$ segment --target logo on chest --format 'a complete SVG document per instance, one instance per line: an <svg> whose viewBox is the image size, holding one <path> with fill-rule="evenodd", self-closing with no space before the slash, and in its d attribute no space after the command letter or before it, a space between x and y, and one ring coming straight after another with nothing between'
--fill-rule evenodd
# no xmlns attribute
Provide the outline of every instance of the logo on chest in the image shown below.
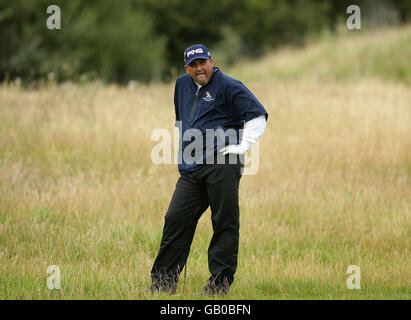
<svg viewBox="0 0 411 320"><path fill-rule="evenodd" d="M214 100L214 99L208 91L206 91L206 96L204 97L203 98L204 101L208 101L209 102Z"/></svg>

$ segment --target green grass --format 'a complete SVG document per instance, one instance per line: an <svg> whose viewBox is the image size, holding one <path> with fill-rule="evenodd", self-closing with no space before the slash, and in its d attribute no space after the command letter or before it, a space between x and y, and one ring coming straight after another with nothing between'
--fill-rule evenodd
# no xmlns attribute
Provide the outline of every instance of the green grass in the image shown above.
<svg viewBox="0 0 411 320"><path fill-rule="evenodd" d="M343 28L336 36L329 34L311 41L304 50L298 50L291 48L282 48L259 61L245 62L234 67L230 72L234 77L260 82L272 79L277 79L283 81L305 80L315 78L325 81L329 80L346 81L355 81L365 78L376 78L386 81L397 81L411 85L411 70L409 62L411 58L411 27L407 26L400 29L387 29L370 32L360 31L348 31Z"/></svg>

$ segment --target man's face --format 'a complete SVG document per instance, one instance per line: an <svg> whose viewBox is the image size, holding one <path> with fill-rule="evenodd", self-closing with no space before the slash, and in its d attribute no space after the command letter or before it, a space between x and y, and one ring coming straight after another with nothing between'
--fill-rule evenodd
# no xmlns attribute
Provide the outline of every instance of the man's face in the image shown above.
<svg viewBox="0 0 411 320"><path fill-rule="evenodd" d="M191 77L195 82L202 86L206 85L210 80L212 76L213 72L213 58L208 59L210 60L202 59L197 59L191 62L189 65L185 66L186 71Z"/></svg>

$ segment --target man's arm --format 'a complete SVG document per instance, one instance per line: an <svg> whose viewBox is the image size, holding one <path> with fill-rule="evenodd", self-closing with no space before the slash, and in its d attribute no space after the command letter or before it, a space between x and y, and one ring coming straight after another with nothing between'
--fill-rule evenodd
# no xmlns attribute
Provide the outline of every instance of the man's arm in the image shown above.
<svg viewBox="0 0 411 320"><path fill-rule="evenodd" d="M177 79L175 86L174 94L174 98L175 116L175 127L178 127L178 123L181 119L180 118L179 111L178 100L178 81Z"/></svg>

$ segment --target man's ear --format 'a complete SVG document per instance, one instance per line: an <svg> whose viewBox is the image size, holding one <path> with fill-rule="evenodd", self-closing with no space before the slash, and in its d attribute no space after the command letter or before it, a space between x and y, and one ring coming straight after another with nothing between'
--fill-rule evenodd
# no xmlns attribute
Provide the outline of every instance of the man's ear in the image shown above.
<svg viewBox="0 0 411 320"><path fill-rule="evenodd" d="M188 70L189 66L185 65L184 66L184 67L187 73L188 73Z"/></svg>
<svg viewBox="0 0 411 320"><path fill-rule="evenodd" d="M214 65L214 61L213 58L210 58L210 62L213 68Z"/></svg>

